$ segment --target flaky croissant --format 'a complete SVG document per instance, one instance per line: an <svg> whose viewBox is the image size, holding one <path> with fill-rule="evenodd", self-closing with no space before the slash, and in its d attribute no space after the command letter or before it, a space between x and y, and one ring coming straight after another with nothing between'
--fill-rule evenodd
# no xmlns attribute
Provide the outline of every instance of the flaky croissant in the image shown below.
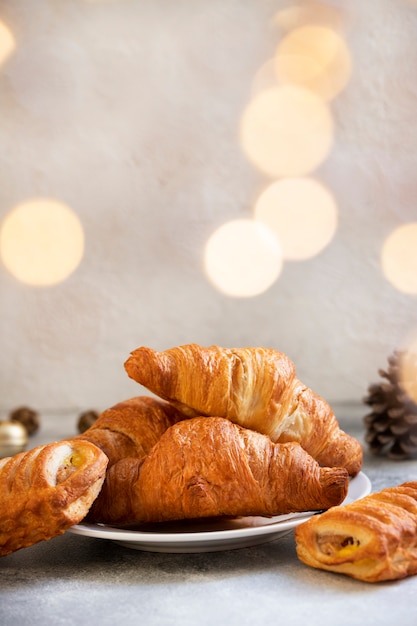
<svg viewBox="0 0 417 626"><path fill-rule="evenodd" d="M310 519L296 528L295 533L297 554L301 561L312 567L343 574L362 581L373 582L400 579L417 573L417 482L408 482L394 487L385 489L344 506L338 506Z"/></svg>
<svg viewBox="0 0 417 626"><path fill-rule="evenodd" d="M141 458L147 455L151 449L168 427L185 417L170 404L161 400L147 396L138 396L118 403L102 412L92 426L83 433L73 439L78 440L85 440L93 443L104 451L109 460L108 468L121 459L127 457Z"/></svg>
<svg viewBox="0 0 417 626"><path fill-rule="evenodd" d="M348 472L342 468L323 468L296 443L274 444L267 436L241 427L224 418L198 417L178 422L164 433L143 462L137 459L123 459L109 469L100 501L95 502L88 517L89 521L103 522L121 525L223 516L248 516L253 515L272 516L293 512L324 509L342 502L348 490Z"/></svg>
<svg viewBox="0 0 417 626"><path fill-rule="evenodd" d="M143 346L133 351L125 363L125 368L129 376L155 394L175 405L181 412L191 417L200 415L225 417L240 425L267 435L275 442L296 441L323 466L345 467L352 476L358 473L362 464L362 448L359 442L341 429L331 408L326 401L304 385L297 379L294 365L286 355L273 349L257 348L229 349L216 346L205 348L193 343L160 352Z"/></svg>
<svg viewBox="0 0 417 626"><path fill-rule="evenodd" d="M108 461L104 453L91 443L84 441L63 441L42 446L0 460L0 557L22 548L30 546L40 541L50 539L63 533L71 526L78 523L84 518L102 486Z"/></svg>

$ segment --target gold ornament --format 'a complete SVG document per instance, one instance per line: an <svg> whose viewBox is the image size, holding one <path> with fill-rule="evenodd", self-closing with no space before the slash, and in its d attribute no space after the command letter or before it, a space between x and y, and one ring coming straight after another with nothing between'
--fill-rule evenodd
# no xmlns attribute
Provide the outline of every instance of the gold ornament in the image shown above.
<svg viewBox="0 0 417 626"><path fill-rule="evenodd" d="M15 421L0 421L0 458L12 456L24 450L28 442L28 435L27 431L23 425Z"/></svg>

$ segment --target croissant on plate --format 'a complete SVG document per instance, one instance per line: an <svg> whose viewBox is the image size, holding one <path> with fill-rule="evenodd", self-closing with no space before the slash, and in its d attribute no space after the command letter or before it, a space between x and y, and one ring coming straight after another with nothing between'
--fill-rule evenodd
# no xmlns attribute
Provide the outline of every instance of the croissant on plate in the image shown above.
<svg viewBox="0 0 417 626"><path fill-rule="evenodd" d="M184 417L175 407L159 399L146 396L138 396L118 403L102 412L92 426L81 434L76 436L73 440L83 440L91 442L100 448L109 459L108 468L121 459L127 457L134 457L141 458L147 455L166 429Z"/></svg>
<svg viewBox="0 0 417 626"><path fill-rule="evenodd" d="M312 518L295 529L296 547L299 559L306 564L315 568L344 574L356 579L368 582L374 582L400 579L417 573L417 482L407 482L400 485L377 492L344 506L338 506Z"/></svg>
<svg viewBox="0 0 417 626"><path fill-rule="evenodd" d="M141 347L133 351L125 363L125 368L129 376L158 396L168 401L189 417L202 415L224 417L242 426L267 435L275 442L296 441L323 466L345 467L352 476L358 473L362 464L362 448L359 442L341 429L331 408L325 400L316 394L297 379L294 363L284 354L276 350L264 348L252 348L230 349L217 346L203 347L196 344L189 344L159 352L147 347Z"/></svg>
<svg viewBox="0 0 417 626"><path fill-rule="evenodd" d="M42 446L0 460L0 557L22 548L30 546L40 541L50 539L63 533L71 526L80 522L86 515L92 503L96 498L104 480L108 459L100 449L86 441L63 441Z"/></svg>
<svg viewBox="0 0 417 626"><path fill-rule="evenodd" d="M122 525L223 516L272 516L294 512L326 509L342 502L347 494L349 478L345 468L323 468L297 443L275 444L266 436L239 426L224 418L197 417L176 423L164 433L145 459L124 458L109 469L100 499L91 508L88 520Z"/></svg>

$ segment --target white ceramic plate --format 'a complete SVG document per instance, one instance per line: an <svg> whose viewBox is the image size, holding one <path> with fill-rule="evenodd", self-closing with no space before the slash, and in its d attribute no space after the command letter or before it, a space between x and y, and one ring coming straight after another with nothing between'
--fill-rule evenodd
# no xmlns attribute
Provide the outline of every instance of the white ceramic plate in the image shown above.
<svg viewBox="0 0 417 626"><path fill-rule="evenodd" d="M89 537L112 540L123 546L143 551L175 553L210 552L247 547L271 541L288 532L312 516L314 512L305 512L268 518L264 517L246 517L216 520L192 521L184 521L160 525L155 533L155 525L149 526L149 530L132 530L120 529L105 525L83 523L71 527L68 532ZM347 496L343 504L349 503L366 496L371 490L371 483L369 478L361 471L350 483Z"/></svg>

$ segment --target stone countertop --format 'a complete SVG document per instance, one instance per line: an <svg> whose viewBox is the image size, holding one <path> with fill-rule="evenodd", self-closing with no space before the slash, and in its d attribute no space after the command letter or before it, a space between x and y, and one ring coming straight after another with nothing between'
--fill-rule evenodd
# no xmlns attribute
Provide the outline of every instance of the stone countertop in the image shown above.
<svg viewBox="0 0 417 626"><path fill-rule="evenodd" d="M297 559L293 531L275 540L261 545L217 552L180 554L147 552L128 548L107 540L80 536L69 533L0 558L0 626L46 625L67 626L92 624L130 626L141 624L148 626L229 624L244 625L278 623L297 626L301 624L349 626L366 624L414 626L417 622L417 576L390 583L369 584L307 567ZM365 449L363 470L371 480L373 492L417 477L417 461L396 462L371 456ZM76 417L69 415L44 417L41 430L31 441L31 446L76 434ZM363 408L345 406L335 411L343 428L362 441L364 430L360 416L364 414Z"/></svg>

